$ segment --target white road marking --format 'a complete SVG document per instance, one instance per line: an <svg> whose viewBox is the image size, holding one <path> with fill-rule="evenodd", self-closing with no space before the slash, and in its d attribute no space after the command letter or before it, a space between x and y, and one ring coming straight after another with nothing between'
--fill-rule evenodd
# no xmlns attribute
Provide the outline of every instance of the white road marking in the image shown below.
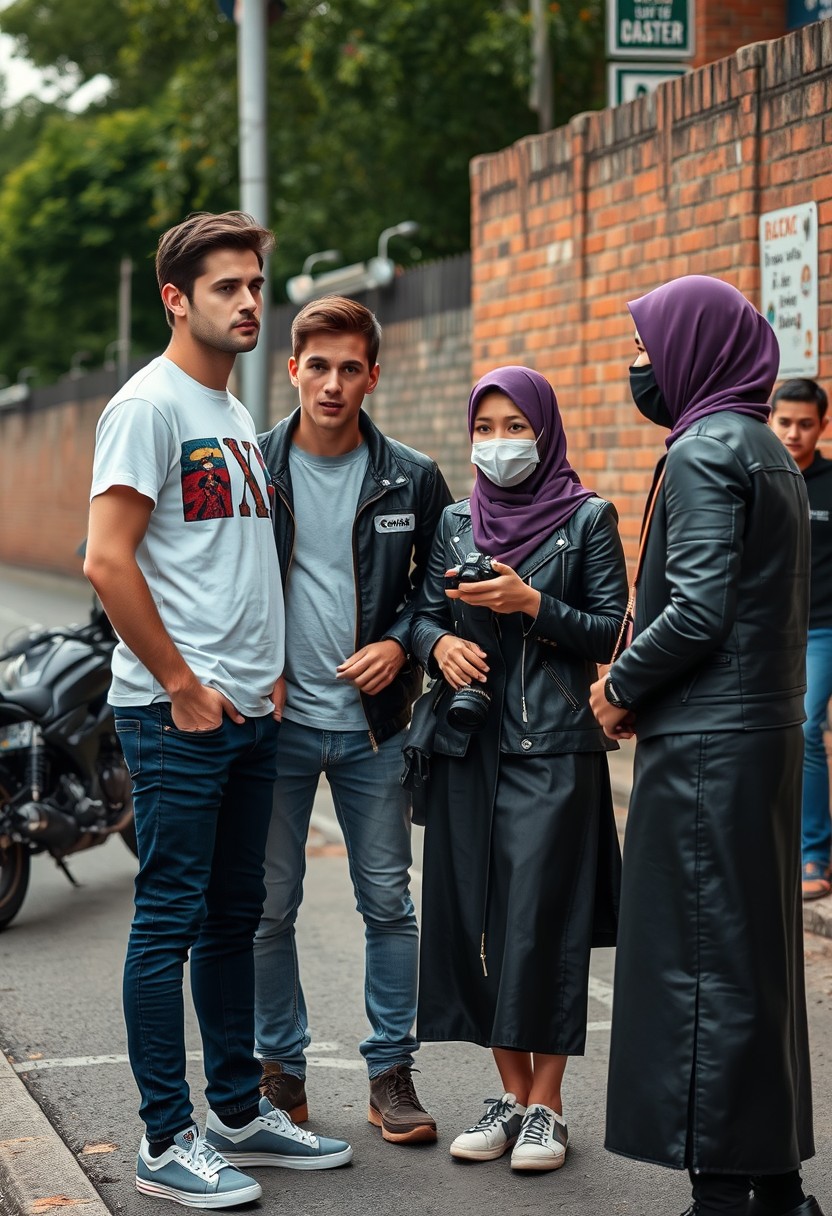
<svg viewBox="0 0 832 1216"><path fill-rule="evenodd" d="M129 1063L129 1057L125 1054L105 1054L107 1055L68 1057L12 1062L13 1070L19 1074L55 1068L95 1067L103 1065L120 1065ZM309 1058L309 1063L321 1067L340 1067L346 1070L367 1067L362 1060L341 1059L325 1056ZM341 1050L341 1045L337 1042L322 1041L315 1044L315 1051L323 1053ZM200 1062L203 1058L202 1050L186 1051L186 1060Z"/></svg>
<svg viewBox="0 0 832 1216"><path fill-rule="evenodd" d="M613 986L607 982L591 976L589 980L588 992L590 998L594 999L611 1009L613 1001Z"/></svg>

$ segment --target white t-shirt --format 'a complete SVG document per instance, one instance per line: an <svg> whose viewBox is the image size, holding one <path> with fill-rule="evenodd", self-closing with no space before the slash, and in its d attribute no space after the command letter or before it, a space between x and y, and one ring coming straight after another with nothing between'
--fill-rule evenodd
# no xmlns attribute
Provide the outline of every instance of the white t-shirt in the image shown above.
<svg viewBox="0 0 832 1216"><path fill-rule="evenodd" d="M273 711L269 697L284 662L284 619L282 589L272 523L273 488L257 444L253 420L239 401L228 392L212 390L195 381L165 356L158 357L130 379L108 404L98 422L91 499L115 485L127 485L155 502L147 531L136 556L166 630L199 681L224 693L245 716L262 716ZM110 702L118 706L141 705L169 699L165 690L121 640L114 651Z"/></svg>

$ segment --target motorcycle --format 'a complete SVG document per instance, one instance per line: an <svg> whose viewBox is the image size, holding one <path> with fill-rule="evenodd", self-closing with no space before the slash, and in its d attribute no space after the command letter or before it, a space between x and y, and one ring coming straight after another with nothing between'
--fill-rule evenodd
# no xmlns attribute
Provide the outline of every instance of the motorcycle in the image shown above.
<svg viewBox="0 0 832 1216"><path fill-rule="evenodd" d="M29 884L31 857L47 852L74 886L78 886L64 858L107 841L112 835L120 835L132 853L137 854L131 783L115 730L113 712L107 701L116 636L100 604L94 601L89 623L29 632L0 655L0 932L8 926L21 907Z"/></svg>

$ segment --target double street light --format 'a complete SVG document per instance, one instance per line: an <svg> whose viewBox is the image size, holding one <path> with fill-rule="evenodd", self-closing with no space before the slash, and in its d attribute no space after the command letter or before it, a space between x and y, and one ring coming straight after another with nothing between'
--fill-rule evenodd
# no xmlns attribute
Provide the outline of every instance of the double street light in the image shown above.
<svg viewBox="0 0 832 1216"><path fill-rule="evenodd" d="M394 281L396 270L395 264L388 256L389 241L396 236L414 236L419 230L419 225L414 221L404 221L382 231L378 239L377 255L366 261L345 266L313 276L311 272L314 266L322 262L336 261L341 256L338 250L331 249L312 254L305 259L301 274L290 278L286 284L287 295L292 303L300 305L328 294L349 294L387 287Z"/></svg>

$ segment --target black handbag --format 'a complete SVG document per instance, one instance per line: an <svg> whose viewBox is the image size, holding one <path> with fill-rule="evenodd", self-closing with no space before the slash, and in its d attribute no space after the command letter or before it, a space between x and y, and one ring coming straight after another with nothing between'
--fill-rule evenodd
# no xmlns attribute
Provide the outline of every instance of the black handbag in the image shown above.
<svg viewBox="0 0 832 1216"><path fill-rule="evenodd" d="M406 742L402 748L404 765L400 780L402 786L410 792L412 805L412 822L418 825L425 825L424 813L430 775L430 764L438 722L438 704L448 686L440 677L430 685L427 690L415 703Z"/></svg>

